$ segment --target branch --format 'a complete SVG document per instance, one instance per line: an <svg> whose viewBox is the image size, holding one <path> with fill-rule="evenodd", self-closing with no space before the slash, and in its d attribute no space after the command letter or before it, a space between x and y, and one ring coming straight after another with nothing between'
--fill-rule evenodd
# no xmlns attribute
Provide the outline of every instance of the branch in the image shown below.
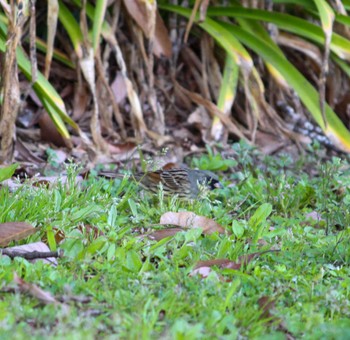
<svg viewBox="0 0 350 340"><path fill-rule="evenodd" d="M29 260L47 258L55 257L54 258L62 257L63 253L58 251L50 252L45 252L35 251L31 252L15 251L8 249L4 249L0 248L0 254L9 256L12 259L16 257L22 257Z"/></svg>

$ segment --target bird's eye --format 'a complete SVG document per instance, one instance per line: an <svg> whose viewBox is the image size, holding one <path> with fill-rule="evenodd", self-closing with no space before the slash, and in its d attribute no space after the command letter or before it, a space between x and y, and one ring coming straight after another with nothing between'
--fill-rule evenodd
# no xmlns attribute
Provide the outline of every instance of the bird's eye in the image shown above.
<svg viewBox="0 0 350 340"><path fill-rule="evenodd" d="M222 188L222 184L217 180L211 177L207 178L207 183L209 186L211 190L218 188Z"/></svg>

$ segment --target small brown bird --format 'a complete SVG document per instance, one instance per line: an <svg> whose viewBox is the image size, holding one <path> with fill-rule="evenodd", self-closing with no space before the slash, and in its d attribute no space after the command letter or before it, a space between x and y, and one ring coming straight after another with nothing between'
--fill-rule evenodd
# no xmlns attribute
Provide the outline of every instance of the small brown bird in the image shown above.
<svg viewBox="0 0 350 340"><path fill-rule="evenodd" d="M175 168L167 170L159 170L151 172L141 172L132 175L142 187L151 192L157 193L161 184L165 195L177 195L184 198L196 198L201 191L202 187L212 190L216 188L221 188L222 186L217 176L213 172L202 170L195 170L184 168ZM100 173L104 176L109 177L124 177L124 175L115 173Z"/></svg>

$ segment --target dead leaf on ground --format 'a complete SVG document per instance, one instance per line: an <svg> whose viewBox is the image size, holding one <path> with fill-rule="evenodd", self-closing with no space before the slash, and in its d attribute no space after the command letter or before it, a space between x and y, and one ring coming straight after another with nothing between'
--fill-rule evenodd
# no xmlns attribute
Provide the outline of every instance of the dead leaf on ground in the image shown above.
<svg viewBox="0 0 350 340"><path fill-rule="evenodd" d="M114 144L108 143L108 148L109 152L113 155L114 155L118 154L120 159L121 157L119 156L123 155L125 156L125 159L129 159L136 149L136 144L132 142L125 142L127 143L119 144Z"/></svg>
<svg viewBox="0 0 350 340"><path fill-rule="evenodd" d="M275 307L275 303L276 301L270 297L266 296L262 296L258 301L258 304L262 312L259 318L262 319L271 319L275 317L271 314L271 312Z"/></svg>
<svg viewBox="0 0 350 340"><path fill-rule="evenodd" d="M147 235L149 239L157 241L159 241L165 238L176 235L178 233L184 231L184 229L182 228L168 228L166 229L158 230L151 233Z"/></svg>
<svg viewBox="0 0 350 340"><path fill-rule="evenodd" d="M68 183L68 176L36 176L30 179L30 183L35 187L39 187L43 186L48 188L53 186L59 183L60 184L64 186ZM79 186L79 183L83 181L83 177L79 175L75 177L75 184Z"/></svg>
<svg viewBox="0 0 350 340"><path fill-rule="evenodd" d="M104 234L98 227L87 224L81 224L77 226L76 225L76 229L83 234L85 233L90 239L94 240L101 236L105 236L105 232ZM52 230L55 240L56 244L59 245L62 241L66 239L66 235L64 231L57 228L58 227L53 227ZM46 234L42 239L43 242L48 243Z"/></svg>
<svg viewBox="0 0 350 340"><path fill-rule="evenodd" d="M256 131L256 137L255 141L256 145L258 145L265 155L266 154L272 154L276 152L284 147L288 141L281 136L272 135L272 134L259 131Z"/></svg>
<svg viewBox="0 0 350 340"><path fill-rule="evenodd" d="M191 277L197 274L201 275L202 278L206 278L211 271L211 267L216 266L222 269L240 270L243 265L247 265L249 263L254 259L259 256L266 253L280 251L278 250L266 250L268 251L257 252L240 256L236 262L232 261L228 259L216 259L203 261L199 261L195 266L193 270L190 274Z"/></svg>
<svg viewBox="0 0 350 340"><path fill-rule="evenodd" d="M19 161L23 162L28 162L33 163L36 165L44 163L44 160L39 157L32 152L27 146L25 142L22 142L20 138L17 138L15 148L18 153L16 157Z"/></svg>
<svg viewBox="0 0 350 340"><path fill-rule="evenodd" d="M4 246L11 242L12 241L17 241L25 238L39 230L30 224L25 222L7 222L5 223L1 223L0 226L0 246Z"/></svg>
<svg viewBox="0 0 350 340"><path fill-rule="evenodd" d="M14 275L14 279L13 280L17 287L20 292L28 294L37 299L42 303L46 305L51 304L53 304L57 306L60 306L64 312L64 313L68 313L69 309L69 306L65 304L61 303L49 292L44 290L35 284L26 282L15 273Z"/></svg>
<svg viewBox="0 0 350 340"><path fill-rule="evenodd" d="M160 220L160 224L165 225L169 224L179 226L183 228L200 228L203 230L203 234L210 234L216 232L221 233L221 234L225 233L225 229L223 227L213 220L203 216L199 216L192 212L178 212L180 213L172 212L167 212L161 216Z"/></svg>
<svg viewBox="0 0 350 340"><path fill-rule="evenodd" d="M276 315L272 313L275 309L276 299L272 298L268 296L262 296L258 301L259 308L261 309L261 313L259 317L260 320L266 319L269 320L269 324L273 323L277 325L277 329L285 333L286 335L285 339L295 339L293 335L289 331L283 321Z"/></svg>
<svg viewBox="0 0 350 340"><path fill-rule="evenodd" d="M196 126L201 132L202 138L204 142L210 141L210 133L212 122L211 118L203 106L199 106L190 114L187 120L189 124Z"/></svg>
<svg viewBox="0 0 350 340"><path fill-rule="evenodd" d="M87 224L81 224L76 228L82 233L84 233L85 231L86 234L91 236L93 240L94 240L101 236L105 236L105 235L98 227Z"/></svg>

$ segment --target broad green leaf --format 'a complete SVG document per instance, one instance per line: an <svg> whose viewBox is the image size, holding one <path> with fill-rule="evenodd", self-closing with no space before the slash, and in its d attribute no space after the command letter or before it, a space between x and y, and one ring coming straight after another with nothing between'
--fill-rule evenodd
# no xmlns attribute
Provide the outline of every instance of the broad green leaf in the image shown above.
<svg viewBox="0 0 350 340"><path fill-rule="evenodd" d="M262 224L262 223L266 221L267 217L271 214L272 210L272 205L269 203L264 203L258 208L250 219L249 222L250 227L255 228Z"/></svg>
<svg viewBox="0 0 350 340"><path fill-rule="evenodd" d="M138 254L135 250L131 250L127 252L126 256L126 260L125 267L132 272L139 272L142 266L142 262Z"/></svg>
<svg viewBox="0 0 350 340"><path fill-rule="evenodd" d="M243 236L245 229L243 223L239 221L233 220L232 225L232 231L237 238L241 238Z"/></svg>
<svg viewBox="0 0 350 340"><path fill-rule="evenodd" d="M296 34L315 42L323 46L325 39L322 28L303 19L288 14L272 12L260 10L244 8L240 6L234 6L230 7L213 7L209 8L207 14L210 16L225 16L235 18L242 18L258 20L275 24L279 29ZM333 33L331 41L330 49L341 58L346 60L350 60L350 41L347 39L335 33ZM166 6L169 11L171 6Z"/></svg>
<svg viewBox="0 0 350 340"><path fill-rule="evenodd" d="M225 29L225 37L227 32L231 32L233 36L256 53L263 58L265 62L271 64L297 93L306 107L331 141L339 148L346 151L350 151L350 133L345 127L338 117L333 111L329 105L325 104L325 113L327 124L326 128L320 109L318 92L315 89L293 65L284 56L277 47L268 40L264 39L259 31L258 35L226 22L219 22ZM324 43L324 35L321 28L306 21L289 15L257 10L252 10L236 6L234 7L220 7L208 9L208 15L221 16L228 16L267 21L271 21L283 29L304 35L310 39L322 44ZM347 56L350 57L350 42L346 39L334 34L332 40L331 49L341 57ZM177 6L162 5L161 8L189 17L189 11ZM199 25L210 34L213 30L208 30L208 26L213 22L207 19ZM226 44L221 43L222 47L230 54L231 47ZM217 40L222 37L212 36Z"/></svg>
<svg viewBox="0 0 350 340"><path fill-rule="evenodd" d="M48 226L46 230L47 239L49 247L51 251L55 251L57 250L57 246L55 238L55 234L53 229L52 226Z"/></svg>
<svg viewBox="0 0 350 340"><path fill-rule="evenodd" d="M108 1L104 0L97 0L96 3L96 10L94 15L92 40L94 52L96 53L96 51L99 45L100 41L101 32L104 20L106 10Z"/></svg>
<svg viewBox="0 0 350 340"><path fill-rule="evenodd" d="M222 24L236 36L242 43L246 45L263 58L265 62L271 63L280 72L290 85L297 93L306 107L310 112L318 124L324 131L328 138L338 147L343 150L350 150L350 133L345 127L337 115L336 115L328 104L325 105L325 112L328 124L326 129L325 127L319 105L319 96L316 90L292 64L278 53L265 42L257 38L248 32L236 26L228 24L223 22Z"/></svg>
<svg viewBox="0 0 350 340"><path fill-rule="evenodd" d="M91 242L91 244L87 247L86 252L88 254L93 255L97 252L102 249L103 246L107 243L107 239L104 237L99 237Z"/></svg>
<svg viewBox="0 0 350 340"><path fill-rule="evenodd" d="M59 19L62 24L65 28L69 36L74 47L74 49L79 59L83 57L82 43L83 39L83 35L82 33L79 25L72 13L66 6L62 1L59 1Z"/></svg>
<svg viewBox="0 0 350 340"><path fill-rule="evenodd" d="M7 179L11 178L11 177L14 173L19 164L17 163L4 167L0 167L0 182L1 182Z"/></svg>
<svg viewBox="0 0 350 340"><path fill-rule="evenodd" d="M71 212L70 217L71 221L80 221L87 218L88 217L95 213L101 213L101 207L97 205L92 205L92 204L82 208L78 207L74 207Z"/></svg>
<svg viewBox="0 0 350 340"><path fill-rule="evenodd" d="M324 31L326 35L331 35L333 30L333 24L335 16L335 15L332 9L328 3L324 0L314 0L314 2L317 7L322 24L323 31Z"/></svg>

